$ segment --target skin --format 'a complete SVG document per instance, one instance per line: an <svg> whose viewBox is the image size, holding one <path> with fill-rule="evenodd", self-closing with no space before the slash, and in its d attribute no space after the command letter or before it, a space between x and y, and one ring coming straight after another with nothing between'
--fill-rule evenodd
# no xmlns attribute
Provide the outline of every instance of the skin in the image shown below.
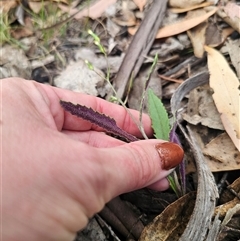
<svg viewBox="0 0 240 241"><path fill-rule="evenodd" d="M160 157L154 146L162 142L158 140L143 140L127 144L104 134L100 129L83 120L64 111L59 104L60 99L82 104L113 117L121 128L134 135L141 137L140 132L127 113L124 108L94 97L56 88L17 78L1 79L1 101L0 129L1 133L1 176L2 197L1 201L2 221L2 240L7 241L24 240L67 241L73 240L77 231L85 227L89 218L102 209L105 203L120 194L148 186L158 190L164 190L169 187L166 178L170 171L162 170ZM143 121L147 135L152 136L151 122L148 116L144 114ZM131 110L133 117L138 118L139 112Z"/></svg>

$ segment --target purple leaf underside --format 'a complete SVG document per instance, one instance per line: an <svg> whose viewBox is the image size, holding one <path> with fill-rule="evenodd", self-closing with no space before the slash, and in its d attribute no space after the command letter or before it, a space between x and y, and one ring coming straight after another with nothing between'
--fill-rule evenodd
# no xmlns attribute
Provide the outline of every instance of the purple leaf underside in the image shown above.
<svg viewBox="0 0 240 241"><path fill-rule="evenodd" d="M71 113L73 115L77 116L94 124L102 128L107 132L115 135L126 140L127 142L131 142L139 140L134 136L128 133L122 129L117 126L116 121L112 118L102 113L97 112L92 109L82 105L78 104L74 104L70 102L62 101L61 99L60 103L64 110Z"/></svg>

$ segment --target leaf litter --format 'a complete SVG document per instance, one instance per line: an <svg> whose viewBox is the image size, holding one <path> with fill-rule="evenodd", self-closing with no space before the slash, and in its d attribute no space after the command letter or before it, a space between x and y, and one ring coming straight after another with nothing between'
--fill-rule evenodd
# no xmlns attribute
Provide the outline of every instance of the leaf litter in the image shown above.
<svg viewBox="0 0 240 241"><path fill-rule="evenodd" d="M228 225L237 218L239 199L232 194L225 201L220 193L221 207L226 211L217 216L220 206L214 209L216 205L211 204L211 200L216 200L214 184L209 190L206 183L212 183L211 171L216 181L223 191L223 197L226 190L226 182L232 182L239 177L240 164L239 147L239 55L239 20L239 3L235 1L170 1L161 27L159 27L156 40L152 42L148 50L135 56L134 50L140 43L143 50L152 36L150 31L144 43L140 42L147 30L155 28L152 24L142 25L141 23L147 16L153 2L144 0L126 1L86 1L83 5L81 0L69 1L29 1L26 8L19 5L18 1L1 1L0 8L8 18L1 27L7 37L1 44L2 51L12 52L17 51L7 46L17 42L23 48L19 54L25 62L15 64L7 58L8 54L0 57L1 66L0 71L2 77L17 76L43 81L37 73L46 71L53 84L61 77L59 86L108 99L107 95L110 91L109 86L91 70L84 67L84 61L88 60L100 75L106 75L110 68L110 80L113 84L120 71L129 72L131 77L124 78L127 84L124 99L129 107L138 109L144 87L145 77L157 52L158 58L156 70L152 73L150 85L165 106L169 116L177 121L177 133L185 150L186 164L186 180L188 200L179 198L176 203L169 204L177 199L176 194L170 191L164 193L142 190L124 195L124 199L131 200L130 211L124 207L120 211L136 223L141 222L142 226L146 226L139 240L156 240L161 230L156 224L156 219L165 228L163 240L182 240L180 236L201 227L192 221L197 220L196 213L207 212L200 222L208 240L229 241L231 235L235 237L239 228L235 223L229 231ZM111 236L116 240L125 240L128 236L136 240L139 238L131 236L131 228L127 229L121 233L122 227L127 227L126 221L120 221L121 225L115 227L112 217L120 214L113 208L103 219L111 226L108 234L95 222L99 230L107 237ZM86 32L90 27L98 37L107 53L107 61ZM130 66L126 54L131 50L135 60L142 58L141 67L122 71L121 66ZM131 42L135 37L128 34L134 34L137 29L142 31L135 41L135 45L129 48ZM214 218L210 232L206 233L204 227L210 219ZM197 194L197 200L203 200L209 211L194 200ZM220 229L219 217L223 218L227 220ZM185 220L180 230L179 225L183 215ZM46 14L44 19L39 18L40 13ZM236 185L231 188L239 193ZM23 9L16 16L17 9ZM225 173L229 175L224 182ZM42 19L44 25L38 25ZM177 167L178 178L181 177ZM188 203L192 204L182 210ZM52 13L55 19L52 23ZM190 193L196 190L196 195ZM81 90L78 86L85 86ZM166 211L159 213L166 207ZM114 234L115 229L119 235ZM149 110L145 107L144 112ZM151 234L148 238L146 233ZM204 194L209 192L210 196ZM62 85L66 80L66 85Z"/></svg>
<svg viewBox="0 0 240 241"><path fill-rule="evenodd" d="M237 149L240 151L240 133L239 116L240 98L239 81L235 73L231 69L223 56L217 51L212 48L205 46L205 50L207 51L208 55L208 66L210 74L210 87L214 90L213 97L214 101L218 110L220 114L221 119L226 131L232 140Z"/></svg>

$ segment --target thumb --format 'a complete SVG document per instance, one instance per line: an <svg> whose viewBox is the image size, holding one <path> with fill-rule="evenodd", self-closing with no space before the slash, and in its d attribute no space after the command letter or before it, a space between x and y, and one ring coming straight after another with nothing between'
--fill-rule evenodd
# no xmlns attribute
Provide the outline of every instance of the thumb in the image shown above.
<svg viewBox="0 0 240 241"><path fill-rule="evenodd" d="M184 153L181 147L174 143L159 141L161 140L143 140L141 141L133 142L116 147L103 149L98 149L98 155L102 166L105 183L106 201L120 194L145 187L156 183L168 176L178 164L182 161Z"/></svg>

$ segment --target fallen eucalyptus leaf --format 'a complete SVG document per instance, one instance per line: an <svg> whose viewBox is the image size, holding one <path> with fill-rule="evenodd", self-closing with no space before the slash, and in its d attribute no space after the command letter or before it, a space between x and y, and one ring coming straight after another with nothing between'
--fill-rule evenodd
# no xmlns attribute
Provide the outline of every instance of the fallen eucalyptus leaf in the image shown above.
<svg viewBox="0 0 240 241"><path fill-rule="evenodd" d="M205 46L205 50L207 51L208 55L208 66L210 73L210 86L214 91L213 98L217 108L220 114L221 119L226 131L232 140L237 149L240 151L240 136L239 113L240 96L239 85L239 80L231 69L227 62L220 52L212 48Z"/></svg>
<svg viewBox="0 0 240 241"><path fill-rule="evenodd" d="M194 27L208 19L211 16L216 12L218 8L214 8L213 10L201 16L195 17L191 19L185 19L175 23L162 27L158 32L156 36L157 40L159 38L163 38L179 34L184 32ZM137 31L137 27L130 27L132 28L128 28L128 32L132 35L134 35Z"/></svg>
<svg viewBox="0 0 240 241"><path fill-rule="evenodd" d="M187 107L187 113L183 113L183 119L184 119L189 123L196 125L200 123L204 126L208 126L210 128L215 129L224 130L220 116L217 110L212 97L212 91L208 84L203 86L200 86L191 91L189 95Z"/></svg>
<svg viewBox="0 0 240 241"><path fill-rule="evenodd" d="M154 241L158 240L165 241L179 241L179 235L183 232L186 227L192 213L194 206L196 195L194 192L191 192L178 199L178 200L172 203L168 206L166 208L161 214L154 218L153 222L146 226L143 231L138 241Z"/></svg>
<svg viewBox="0 0 240 241"><path fill-rule="evenodd" d="M210 2L203 2L203 3L188 7L184 6L184 8L170 8L170 11L174 13L182 13L187 12L192 10L201 8L206 7L212 5L212 3Z"/></svg>
<svg viewBox="0 0 240 241"><path fill-rule="evenodd" d="M205 40L206 36L205 35L208 24L207 19L200 24L193 28L187 31L187 33L191 41L194 51L194 55L199 58L202 58L204 53L204 48ZM204 9L196 9L198 10L190 11L188 12L186 16L187 19L191 19L192 18L201 16L207 13L206 12Z"/></svg>
<svg viewBox="0 0 240 241"><path fill-rule="evenodd" d="M240 154L239 152L234 145L229 137L226 133L223 133L218 136L209 142L202 151L203 151L204 155L211 157L212 161L208 161L208 165L212 172L226 171L239 170L240 168Z"/></svg>
<svg viewBox="0 0 240 241"><path fill-rule="evenodd" d="M169 0L169 5L172 7L185 8L201 4L204 0L194 0L188 1L190 0Z"/></svg>
<svg viewBox="0 0 240 241"><path fill-rule="evenodd" d="M230 56L231 62L235 69L237 73L238 78L240 79L240 62L239 51L240 43L240 39L233 40L229 39L228 40L226 43L226 46L228 50Z"/></svg>

